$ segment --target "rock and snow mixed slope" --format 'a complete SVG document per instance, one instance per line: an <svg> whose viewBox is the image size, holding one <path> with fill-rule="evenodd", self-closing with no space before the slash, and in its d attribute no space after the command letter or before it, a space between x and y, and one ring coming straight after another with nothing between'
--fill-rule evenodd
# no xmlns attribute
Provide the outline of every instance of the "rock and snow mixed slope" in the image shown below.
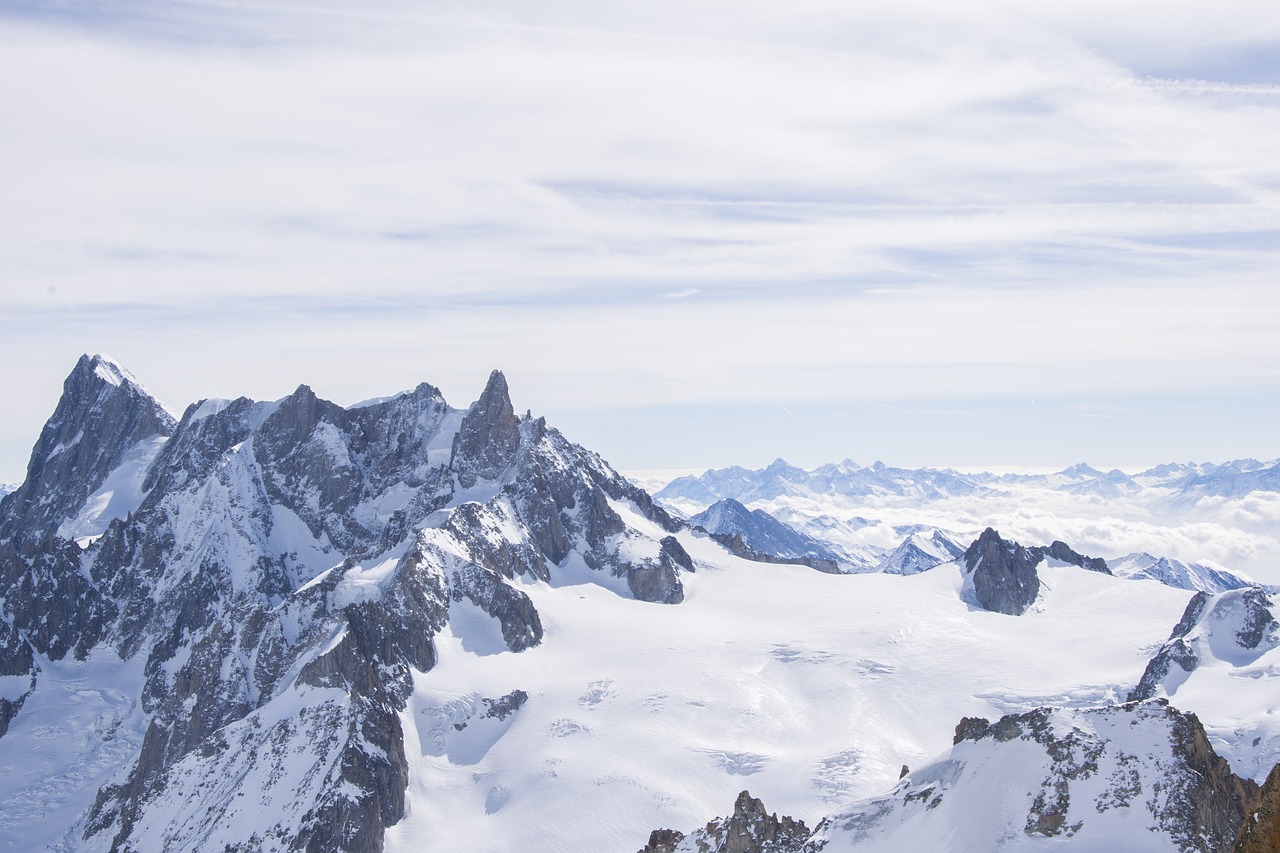
<svg viewBox="0 0 1280 853"><path fill-rule="evenodd" d="M84 358L68 378L62 401L33 452L26 482L0 504L0 587L5 605L0 631L5 754L65 760L60 796L44 801L70 822L10 830L10 842L124 849L381 849L383 829L403 817L408 772L399 715L413 691L413 672L428 672L437 660L433 640L459 608L467 621L491 621L505 648L518 652L543 640L540 617L514 578L548 580L552 571L586 572L631 598L675 603L683 597L680 575L692 564L672 534L679 525L596 456L568 442L541 420L515 417L502 375L495 372L477 403L465 411L451 409L430 385L373 405L343 409L316 397L305 385L280 402L208 401L190 406L177 423L121 369L105 358ZM56 697L67 689L67 677L91 690L112 683L112 699L99 702L80 752L45 748L46 733L78 730L80 720L60 720ZM139 480L138 445L157 446L129 506L99 498L110 483ZM124 764L81 773L110 739ZM71 538L90 515L102 531L77 544ZM7 790L5 813L32 793L20 785ZM125 512L104 523L102 508Z"/></svg>
<svg viewBox="0 0 1280 853"><path fill-rule="evenodd" d="M682 838L678 832L654 832L642 853L813 853L849 850L864 853L895 853L906 850L1123 850L1147 853L1211 853L1230 850L1256 799L1257 785L1234 774L1225 760L1216 755L1196 717L1176 710L1162 701L1087 709L1040 709L1004 716L994 724L983 718L964 718L957 727L954 746L942 756L904 777L888 794L861 801L822 819L811 833L804 824L766 812L762 801L740 794L732 814Z"/></svg>
<svg viewBox="0 0 1280 853"><path fill-rule="evenodd" d="M109 360L87 357L75 368L21 486L0 507L0 849L109 850L635 850L654 826L696 826L748 785L771 806L810 823L892 787L902 764L920 765L948 749L957 718L1024 714L1041 707L1090 708L1125 699L1187 606L1187 593L1161 584L1128 582L1049 555L1033 567L1040 587L1022 616L990 612L967 600L963 560L914 574L825 575L808 567L747 561L674 519L599 458L533 417L515 415L503 377L495 373L474 406L456 410L431 386L344 410L304 387L278 402L203 401L175 421ZM1199 713L1213 745L1258 779L1263 758L1280 750L1275 667L1269 653L1229 671L1203 664L1177 690L1178 707ZM1223 690L1221 679L1240 680L1245 692Z"/></svg>

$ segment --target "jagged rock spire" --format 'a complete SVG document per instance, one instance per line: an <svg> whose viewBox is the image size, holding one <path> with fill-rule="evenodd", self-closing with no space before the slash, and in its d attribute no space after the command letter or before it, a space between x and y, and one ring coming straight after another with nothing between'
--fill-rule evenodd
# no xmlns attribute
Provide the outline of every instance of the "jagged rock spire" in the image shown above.
<svg viewBox="0 0 1280 853"><path fill-rule="evenodd" d="M1043 557L1038 551L1026 549L1018 543L1002 539L997 531L988 527L964 554L965 570L970 574L977 603L986 610L1012 615L1021 615L1028 609L1039 593L1040 581L1035 567Z"/></svg>
<svg viewBox="0 0 1280 853"><path fill-rule="evenodd" d="M498 478L514 461L519 445L519 422L512 405L505 376L498 370L493 370L483 391L464 418L453 443L453 469L461 486L468 489L480 479L492 480Z"/></svg>
<svg viewBox="0 0 1280 853"><path fill-rule="evenodd" d="M18 532L51 531L75 513L137 442L151 437L172 435L175 425L173 417L126 370L105 355L82 355L64 382L63 393L52 416L45 425L31 455L24 483L0 504L0 540Z"/></svg>

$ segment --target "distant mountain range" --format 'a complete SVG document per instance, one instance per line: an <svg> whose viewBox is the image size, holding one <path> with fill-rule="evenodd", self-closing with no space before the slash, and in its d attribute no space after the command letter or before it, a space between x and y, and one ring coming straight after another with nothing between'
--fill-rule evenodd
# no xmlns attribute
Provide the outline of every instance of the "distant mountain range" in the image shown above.
<svg viewBox="0 0 1280 853"><path fill-rule="evenodd" d="M956 496L987 494L1007 486L1030 486L1076 494L1118 497L1144 490L1160 490L1165 496L1196 498L1208 496L1239 497L1255 491L1280 492L1280 459L1268 462L1246 459L1222 463L1163 464L1131 476L1117 469L1104 473L1082 462L1052 474L985 473L967 474L948 469L923 468L911 469L888 467L879 461L864 467L850 460L805 470L778 459L764 468L750 469L734 466L676 478L653 495L659 500L710 503L729 497L744 503L787 496L908 497L922 502Z"/></svg>
<svg viewBox="0 0 1280 853"><path fill-rule="evenodd" d="M1079 519L1075 527L1097 534L1101 542L1121 539L1116 530L1136 530L1124 539L1129 551L1102 551L1117 576L1154 580L1188 590L1225 591L1254 583L1243 572L1215 563L1206 552L1193 550L1198 543L1242 541L1243 536L1256 536L1255 553L1265 547L1280 558L1280 532L1267 516L1270 497L1280 485L1278 464L1247 459L1219 464L1165 464L1131 476L1119 470L1103 472L1081 463L1054 473L962 473L947 469L901 469L878 463L864 467L849 460L804 471L780 459L761 469L730 467L674 479L653 493L658 502L720 533L725 506L732 500L744 540L761 551L832 553L843 572L915 573L954 559L991 519L1002 518L1001 526L1024 524L1039 531ZM1213 532L1203 527L1216 511L1222 513ZM1260 496L1261 506L1243 505L1252 495ZM1254 525L1252 530L1237 529L1242 518ZM785 534L793 544L773 546ZM1095 554L1101 549L1085 542Z"/></svg>

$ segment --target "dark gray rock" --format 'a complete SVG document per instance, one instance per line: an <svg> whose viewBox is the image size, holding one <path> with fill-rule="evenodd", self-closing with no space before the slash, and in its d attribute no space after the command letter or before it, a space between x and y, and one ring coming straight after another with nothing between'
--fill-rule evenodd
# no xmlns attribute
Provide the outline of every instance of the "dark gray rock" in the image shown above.
<svg viewBox="0 0 1280 853"><path fill-rule="evenodd" d="M114 363L100 355L83 355L65 380L61 397L54 412L44 426L31 455L24 483L0 500L0 540L32 539L57 530L61 523L75 517L85 501L123 461L139 441L173 433L175 421L155 399Z"/></svg>
<svg viewBox="0 0 1280 853"><path fill-rule="evenodd" d="M965 569L971 578L975 599L983 609L1009 615L1023 615L1039 594L1040 583L1036 568L1043 556L1037 552L1029 550L1017 543L1003 540L994 529L988 527L964 554Z"/></svg>
<svg viewBox="0 0 1280 853"><path fill-rule="evenodd" d="M1232 590L1215 595L1200 591L1193 595L1169 638L1148 663L1136 687L1128 695L1128 701L1145 700L1155 697L1177 665L1186 674L1196 670L1201 662L1196 646L1198 635L1192 636L1206 619L1228 618L1239 619L1239 627L1233 639L1242 651L1262 652L1280 642L1280 628L1270 611L1270 601L1262 589L1254 587L1241 590Z"/></svg>
<svg viewBox="0 0 1280 853"><path fill-rule="evenodd" d="M1170 753L1167 759L1149 755L1161 775L1149 782L1164 796L1151 798L1147 804L1154 831L1168 834L1179 850L1209 853L1230 848L1258 786L1235 775L1226 761L1215 753L1196 715L1179 711L1163 700L1148 703L1134 702L1122 706L1085 711L1093 716L1131 715L1133 726L1162 726L1169 732ZM992 725L978 718L965 718L957 727L955 743L988 739L998 743L1019 739L1040 743L1052 761L1050 774L1032 800L1025 829L1027 835L1071 838L1083 825L1066 823L1076 784L1099 774L1099 759L1111 746L1096 734L1077 726L1054 725L1052 709L1043 708L1024 713L1007 715ZM1143 784L1135 769L1132 779L1114 777L1096 805L1100 808L1127 807L1142 802Z"/></svg>
<svg viewBox="0 0 1280 853"><path fill-rule="evenodd" d="M685 837L684 833L671 829L656 829L651 832L648 842L645 847L641 849L638 853L674 853L678 845Z"/></svg>
<svg viewBox="0 0 1280 853"><path fill-rule="evenodd" d="M1088 570L1110 575L1112 574L1104 559L1095 557L1088 557L1077 552L1061 540L1056 540L1048 546L1041 546L1030 550L1037 552L1044 556Z"/></svg>
<svg viewBox="0 0 1280 853"><path fill-rule="evenodd" d="M784 816L780 818L765 809L763 802L744 790L737 796L732 813L727 817L714 820L684 839L676 840L676 844L688 849L695 849L701 853L815 853L824 845L809 843L810 832L803 822ZM650 836L651 845L656 841L658 845L668 844L677 834ZM663 850L663 846L654 846L654 850ZM674 845L665 849L677 849Z"/></svg>
<svg viewBox="0 0 1280 853"><path fill-rule="evenodd" d="M463 488L470 488L479 480L496 480L514 463L520 440L519 421L513 409L504 375L499 370L493 370L481 395L469 410L454 440L452 451L452 468Z"/></svg>
<svg viewBox="0 0 1280 853"><path fill-rule="evenodd" d="M1212 597L1209 593L1201 591L1194 594L1188 603L1182 615L1170 634L1169 640L1186 637L1202 617Z"/></svg>
<svg viewBox="0 0 1280 853"><path fill-rule="evenodd" d="M1254 587L1245 591L1242 596L1245 613L1244 623L1236 635L1236 641L1241 648L1249 650L1257 649L1265 640L1271 640L1276 636L1278 625L1269 607L1270 603L1269 599L1262 589Z"/></svg>
<svg viewBox="0 0 1280 853"><path fill-rule="evenodd" d="M0 676L29 677L29 687L26 691L14 698L0 698L0 738L6 734L12 720L16 717L36 684L36 668L33 654L30 645L20 634L15 626L4 619L0 619Z"/></svg>
<svg viewBox="0 0 1280 853"><path fill-rule="evenodd" d="M1139 701L1153 698L1172 670L1175 665L1188 674L1198 668L1200 661L1195 649L1186 642L1181 636L1167 642L1149 662L1137 686L1127 695L1127 701Z"/></svg>
<svg viewBox="0 0 1280 853"><path fill-rule="evenodd" d="M520 709L528 700L529 696L525 691L517 689L497 699L486 698L482 700L487 708L483 716L501 721L506 719Z"/></svg>

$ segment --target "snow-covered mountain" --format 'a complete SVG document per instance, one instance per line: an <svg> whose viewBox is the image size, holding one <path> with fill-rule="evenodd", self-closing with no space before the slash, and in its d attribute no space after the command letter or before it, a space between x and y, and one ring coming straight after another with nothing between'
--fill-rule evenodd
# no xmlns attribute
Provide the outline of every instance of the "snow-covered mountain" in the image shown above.
<svg viewBox="0 0 1280 853"><path fill-rule="evenodd" d="M677 478L654 495L657 499L675 502L680 500L709 503L730 497L744 503L781 497L813 495L876 496L891 495L926 500L955 495L967 495L985 491L984 484L950 470L890 468L879 461L865 468L849 460L805 471L778 458L766 468L756 470L734 467L707 471L698 477L688 476Z"/></svg>
<svg viewBox="0 0 1280 853"><path fill-rule="evenodd" d="M906 554L891 557L914 532L930 537L935 529L965 545L989 525L1025 540L1065 539L1088 553L1106 555L1121 576L1149 578L1190 590L1218 590L1250 585L1249 571L1270 575L1280 563L1280 490L1276 463L1244 460L1221 464L1170 464L1131 475L1118 470L1104 472L1081 463L1054 473L966 473L934 469L893 469L879 463L863 468L849 461L805 471L778 460L764 469L727 468L676 478L654 493L657 501L685 517L695 514L714 502L733 498L752 510L761 510L843 555L847 564L861 571L890 570L913 562ZM920 557L921 567L940 555Z"/></svg>
<svg viewBox="0 0 1280 853"><path fill-rule="evenodd" d="M1121 558L1107 561L1112 573L1119 577L1156 580L1167 585L1189 590L1215 593L1248 587L1251 583L1226 570L1198 563L1189 563L1164 557L1156 557L1145 552L1130 554Z"/></svg>
<svg viewBox="0 0 1280 853"><path fill-rule="evenodd" d="M544 636L539 614L515 579L550 581L552 570L592 578L629 598L677 604L691 559L671 533L681 526L601 460L536 419L515 416L502 375L496 372L469 410L451 409L429 384L375 405L343 409L318 398L305 385L280 402L208 401L191 405L176 424L126 372L104 357L85 357L68 378L62 399L35 448L24 484L0 503L0 584L5 604L3 632L5 746L36 738L57 716L58 681L41 691L46 672L73 668L85 684L110 683L113 691L78 762L95 769L61 781L75 820L48 828L92 847L381 849L384 828L404 817L408 771L400 713L413 691L413 673L430 671L437 661L433 639L452 618L484 624L513 653L538 645ZM96 764L109 741L116 762ZM92 529L83 551L71 538Z"/></svg>
<svg viewBox="0 0 1280 853"><path fill-rule="evenodd" d="M939 530L933 530L929 532L914 532L908 535L900 545L891 552L876 566L876 570L892 574L906 575L919 573L956 559L963 555L967 547L952 534Z"/></svg>
<svg viewBox="0 0 1280 853"><path fill-rule="evenodd" d="M718 502L688 519L688 523L718 536L735 537L737 542L756 553L785 560L839 562L848 558L820 541L797 531L762 510L749 510L738 501L729 498Z"/></svg>
<svg viewBox="0 0 1280 853"><path fill-rule="evenodd" d="M931 766L951 749L957 720L1045 713L1085 721L1126 700L1188 607L1186 590L1118 578L1049 535L1018 542L989 530L965 545L926 518L891 526L845 514L832 529L883 536L877 561L910 539L961 555L922 572L829 574L801 565L747 559L675 518L596 455L531 415L517 416L504 377L495 371L474 405L455 409L431 386L344 409L302 387L277 402L207 400L188 406L178 420L108 358L80 360L33 452L26 482L0 502L0 850L237 851L636 850L652 828L699 826L744 788L811 827L895 788L902 765ZM1172 696L1181 713L1195 712L1211 745L1242 778L1261 780L1280 757L1280 651L1262 642L1249 660L1205 655ZM1034 798L1048 765L1028 763L1007 784ZM1175 839L1175 829L1131 823L1121 843ZM1017 616L1000 612L1003 600L1022 602ZM1009 746L994 732L982 749Z"/></svg>

